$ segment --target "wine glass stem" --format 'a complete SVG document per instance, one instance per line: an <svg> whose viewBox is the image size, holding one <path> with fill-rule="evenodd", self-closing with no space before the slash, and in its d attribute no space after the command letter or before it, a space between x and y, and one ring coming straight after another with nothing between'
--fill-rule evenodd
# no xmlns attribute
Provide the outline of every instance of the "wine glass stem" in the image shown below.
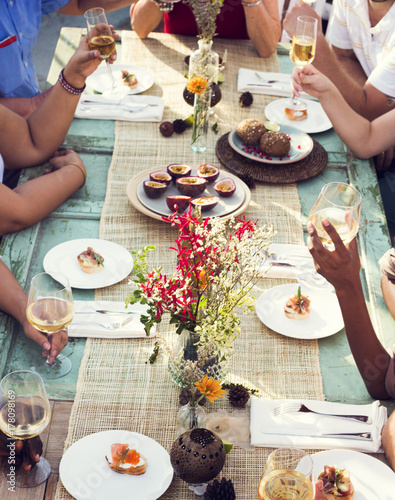
<svg viewBox="0 0 395 500"><path fill-rule="evenodd" d="M46 366L51 367L53 367L56 363L56 357L53 361L49 361L49 353L48 355L45 362ZM50 354L52 347L52 335L48 335L48 341L50 345L49 352Z"/></svg>
<svg viewBox="0 0 395 500"><path fill-rule="evenodd" d="M106 62L109 74L111 80L112 90L116 87L112 71L110 63L108 59L107 58Z"/></svg>

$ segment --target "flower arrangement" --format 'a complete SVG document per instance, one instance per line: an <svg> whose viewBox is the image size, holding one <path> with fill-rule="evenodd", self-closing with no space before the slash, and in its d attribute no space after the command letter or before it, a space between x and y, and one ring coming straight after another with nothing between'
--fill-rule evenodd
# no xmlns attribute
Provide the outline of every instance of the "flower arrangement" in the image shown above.
<svg viewBox="0 0 395 500"><path fill-rule="evenodd" d="M191 144L192 150L199 152L206 150L206 139L208 128L208 124L211 96L211 89L209 86L207 79L200 76L194 76L188 83L187 90L195 95L194 103L193 124Z"/></svg>
<svg viewBox="0 0 395 500"><path fill-rule="evenodd" d="M191 9L195 18L200 38L206 41L210 41L215 36L216 26L216 19L225 0L183 0Z"/></svg>

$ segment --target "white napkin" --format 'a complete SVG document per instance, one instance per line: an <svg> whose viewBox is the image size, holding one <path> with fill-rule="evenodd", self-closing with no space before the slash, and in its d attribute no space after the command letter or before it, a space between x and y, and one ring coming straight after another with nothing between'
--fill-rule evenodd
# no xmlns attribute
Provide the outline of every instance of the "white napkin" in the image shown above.
<svg viewBox="0 0 395 500"><path fill-rule="evenodd" d="M314 262L306 246L290 244L278 244L274 243L270 245L268 252L269 256L263 263L259 270L260 274L263 278L274 278L295 279L297 276L297 268L303 266L304 270L310 268L314 271ZM290 266L276 264L283 264L287 263L292 265Z"/></svg>
<svg viewBox="0 0 395 500"><path fill-rule="evenodd" d="M123 98L120 102L106 100L101 94L83 94L80 100L75 113L75 117L87 119L100 119L145 122L161 122L164 109L164 102L162 98L156 96L144 95L129 95Z"/></svg>
<svg viewBox="0 0 395 500"><path fill-rule="evenodd" d="M291 75L289 74L265 72L243 68L239 68L238 75L237 91L240 92L250 91L252 93L289 97L291 96ZM313 97L302 91L301 95L304 98L314 99ZM259 74L265 81L274 80L276 81L272 83L265 83L255 74Z"/></svg>
<svg viewBox="0 0 395 500"><path fill-rule="evenodd" d="M130 305L125 309L125 302L103 301L74 301L74 305L75 313L74 318L68 329L70 337L112 338L110 339L131 338L146 338L146 334L144 330L144 326L140 321L140 314L133 314L133 319L124 326L114 330L111 330L101 326L97 323L103 323L108 324L114 322L121 322L130 316L122 313L129 310L145 312L146 308L140 304ZM96 313L95 310L102 310L121 311L121 314L106 314ZM156 333L155 324L150 333L150 337L155 337ZM92 314L77 314L80 312L87 312L92 310Z"/></svg>
<svg viewBox="0 0 395 500"><path fill-rule="evenodd" d="M294 400L267 400L259 398L251 398L251 417L250 421L251 443L254 446L281 447L296 447L306 449L331 449L344 448L371 453L382 452L381 445L381 431L387 419L387 408L379 406L379 401L366 405L353 405L320 401L299 401L312 410L325 413L356 415L366 415L370 417L371 423L358 422L353 420L299 412L290 412L275 416L272 410L284 403L299 402ZM323 433L367 432L371 433L371 439L312 436L314 432ZM292 435L298 431L308 435Z"/></svg>

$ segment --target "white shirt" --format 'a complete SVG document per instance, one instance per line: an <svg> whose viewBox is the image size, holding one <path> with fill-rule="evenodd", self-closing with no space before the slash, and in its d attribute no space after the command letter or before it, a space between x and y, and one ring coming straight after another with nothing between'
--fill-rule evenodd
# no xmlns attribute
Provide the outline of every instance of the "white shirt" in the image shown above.
<svg viewBox="0 0 395 500"><path fill-rule="evenodd" d="M2 157L0 153L0 182L1 184L3 180L4 166L4 162Z"/></svg>
<svg viewBox="0 0 395 500"><path fill-rule="evenodd" d="M367 0L334 0L332 15L328 28L327 39L332 45L341 49L352 49L366 74L368 78L369 83L381 92L391 97L395 97L395 3L375 27L371 27L369 16Z"/></svg>

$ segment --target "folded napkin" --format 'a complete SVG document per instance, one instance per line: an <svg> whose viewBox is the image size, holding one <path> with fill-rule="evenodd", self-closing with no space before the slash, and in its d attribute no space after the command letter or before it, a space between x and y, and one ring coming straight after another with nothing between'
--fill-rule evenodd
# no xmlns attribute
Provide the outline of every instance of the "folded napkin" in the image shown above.
<svg viewBox="0 0 395 500"><path fill-rule="evenodd" d="M75 117L87 119L98 119L145 122L161 122L164 109L164 102L162 98L156 96L144 95L128 95L118 102L109 100L105 98L100 94L83 94L80 100L75 113Z"/></svg>
<svg viewBox="0 0 395 500"><path fill-rule="evenodd" d="M291 75L289 74L265 72L261 72L254 70L243 68L239 68L238 75L237 91L240 92L250 91L252 93L289 97L291 96ZM306 93L302 92L301 95L304 98L315 99Z"/></svg>
<svg viewBox="0 0 395 500"><path fill-rule="evenodd" d="M309 270L314 270L314 262L306 246L289 244L277 244L273 243L269 248L268 252L269 256L264 260L259 270L262 277L267 278L273 278L296 279L298 274L298 269Z"/></svg>
<svg viewBox="0 0 395 500"><path fill-rule="evenodd" d="M344 448L371 453L382 452L381 445L381 431L387 419L387 408L379 406L379 401L366 405L353 405L320 401L276 400L267 400L259 398L251 398L251 416L250 420L251 442L252 446L283 447L296 447L306 449L331 449ZM310 409L318 412L348 415L368 415L371 423L366 423L342 418L319 415L312 413L290 412L275 416L272 410L282 404L291 402L298 402L303 403ZM352 437L324 437L317 434L324 433L338 434L343 433L360 433L371 433L371 439ZM294 435L299 433L304 435Z"/></svg>
<svg viewBox="0 0 395 500"><path fill-rule="evenodd" d="M138 304L125 308L125 302L103 301L74 301L74 307L75 313L74 318L68 329L70 337L75 337L108 338L114 339L127 338L146 338L146 334L144 330L144 326L140 321L140 314L132 314L132 320L122 327L112 330L106 328L98 324L110 324L114 322L121 322L131 316L122 313L129 311L137 311L142 313L146 313L146 307ZM120 311L120 314L103 314L95 312L97 310L103 310ZM151 330L150 337L155 337L156 330L155 325Z"/></svg>

